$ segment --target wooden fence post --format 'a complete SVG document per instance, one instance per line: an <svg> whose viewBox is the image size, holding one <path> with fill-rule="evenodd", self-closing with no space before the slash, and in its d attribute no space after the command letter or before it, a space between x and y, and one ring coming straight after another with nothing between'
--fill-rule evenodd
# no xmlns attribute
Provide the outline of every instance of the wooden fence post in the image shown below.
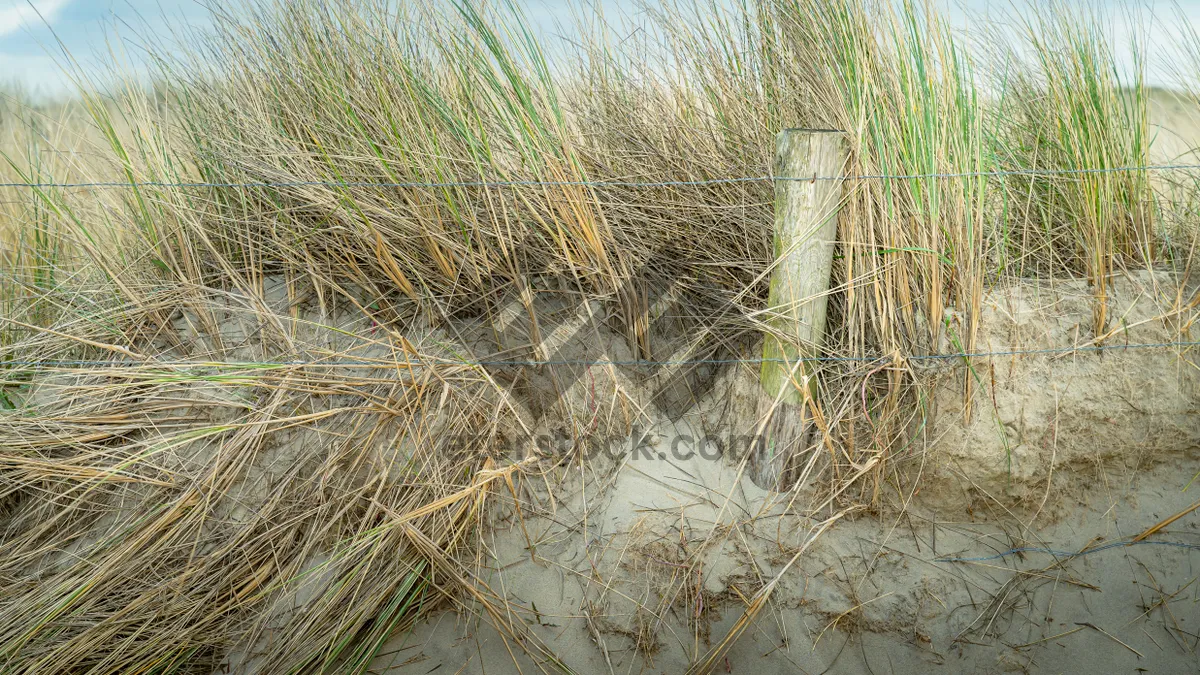
<svg viewBox="0 0 1200 675"><path fill-rule="evenodd" d="M760 411L763 420L754 448L751 476L760 487L778 488L789 455L806 434L804 400L817 392L814 368L801 359L819 356L825 327L827 302L837 230L837 218L842 198L842 177L847 156L842 132L830 130L786 129L777 135L775 175L786 179L775 181L774 266L770 282L768 331L764 338L761 378L763 401Z"/></svg>

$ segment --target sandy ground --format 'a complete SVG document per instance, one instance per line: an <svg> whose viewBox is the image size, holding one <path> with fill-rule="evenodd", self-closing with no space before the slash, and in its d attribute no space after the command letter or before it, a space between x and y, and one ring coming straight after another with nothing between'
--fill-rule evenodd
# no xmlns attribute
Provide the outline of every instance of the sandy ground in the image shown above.
<svg viewBox="0 0 1200 675"><path fill-rule="evenodd" d="M702 399L682 415L648 414L635 433L584 463L568 462L521 489L522 513L503 507L487 533L474 571L478 581L509 602L508 621L523 623L567 668L580 673L681 673L699 661L733 631L764 587L773 589L736 644L718 658L713 672L794 673L1047 672L1196 672L1200 667L1200 515L1192 512L1137 546L1118 545L1200 500L1200 403L1195 366L1174 351L1155 351L997 359L977 393L971 422L962 422L962 369L946 368L927 446L894 460L918 492L885 495L886 509L849 513L815 540L813 534L834 508L814 508L815 492L769 493L753 485L723 435L748 408L731 401L753 386L753 374L725 372ZM372 669L392 673L523 673L559 670L555 663L533 661L468 603L458 611L440 612L388 644ZM1067 282L1053 286L1014 286L990 295L980 349L1080 345L1078 327L1091 319L1087 290ZM1114 285L1114 306L1124 322L1123 342L1158 341L1178 332L1169 276L1138 273Z"/></svg>
<svg viewBox="0 0 1200 675"><path fill-rule="evenodd" d="M565 416L608 442L591 446L587 460L546 447L545 473L525 475L514 496L497 489L472 570L475 582L508 602L502 621L519 624L560 661L534 660L460 592L458 607L439 612L391 639L371 666L374 673L519 673L572 671L580 673L683 673L740 628L740 637L714 661L716 673L1127 672L1198 672L1200 660L1200 511L1190 513L1136 546L1116 545L1200 501L1200 399L1195 351L1157 350L996 358L980 367L970 421L963 423L963 369L947 363L927 373L938 381L932 419L917 445L888 458L898 475L876 511L852 510L818 536L814 534L847 503L825 504L819 489L769 494L750 481L734 439L751 422L757 388L754 369L726 369L702 381L704 392L691 404L654 405L655 384L672 373L645 378L616 369L593 368L549 382L542 374L499 368L493 375L542 434L554 437ZM979 349L1048 348L1078 345L1092 312L1086 287L1066 282L1011 286L988 295ZM1114 283L1113 311L1123 329L1109 344L1176 340L1191 315L1173 310L1180 295L1170 275L1138 273ZM603 329L582 330L590 305L544 327L546 352L560 359L630 359L624 339ZM497 338L519 344L530 338L518 309L493 326L429 328L411 338L438 352L489 357ZM377 343L353 337L372 326L313 316L341 330L324 332L302 322L291 337L298 344L358 358L387 358ZM244 488L253 491L290 465L304 444L328 442L319 432L296 429L259 454L262 478ZM257 344L254 322L217 316L220 337L235 358L253 359L274 346ZM248 647L229 654L230 672L254 672ZM179 334L199 336L203 316L177 316ZM287 293L273 281L267 294L271 303L286 303ZM197 350L218 349L196 338L187 343ZM232 395L215 384L211 396Z"/></svg>
<svg viewBox="0 0 1200 675"><path fill-rule="evenodd" d="M1008 549L1032 547L1077 551L1123 540L1196 502L1195 490L1182 490L1200 465L1194 454L1143 472L1105 476L1104 486L1071 503L1072 516L1050 524L1030 523L1013 514L993 510L950 515L913 505L902 516L847 519L821 537L782 578L768 606L733 647L716 672L788 673L1053 672L1195 672L1200 666L1200 550L1171 546L1167 542L1200 545L1197 517L1186 517L1142 545L1114 547L1075 557L1037 552L1003 555ZM492 589L502 589L518 613L568 666L578 672L679 673L731 630L761 579L773 577L808 532L803 522L784 516L761 518L716 546L694 579L676 567L680 548L701 546L709 527L703 498L681 473L693 469L658 460L622 468L605 515L588 523L591 546L584 546L582 532L539 517L526 523L537 545L532 557L518 526L493 533L493 558L480 571ZM374 665L379 673L535 673L539 668L484 621L445 611L391 642ZM649 521L681 524L648 538ZM690 509L661 508L668 495L695 508ZM744 484L750 505L762 497Z"/></svg>

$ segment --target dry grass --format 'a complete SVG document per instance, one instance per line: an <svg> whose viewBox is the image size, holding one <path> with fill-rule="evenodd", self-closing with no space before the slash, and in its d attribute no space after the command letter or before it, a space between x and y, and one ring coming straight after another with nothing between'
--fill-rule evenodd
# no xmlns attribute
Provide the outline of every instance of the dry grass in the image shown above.
<svg viewBox="0 0 1200 675"><path fill-rule="evenodd" d="M1019 168L1098 168L1145 164L1149 147L1146 89L1113 76L1114 54L1101 29L1052 14L1024 28L1022 48L996 49L997 63L978 63L941 18L917 5L848 0L758 0L733 11L701 3L653 4L645 32L590 21L573 44L542 43L517 10L489 10L466 2L436 10L376 0L354 4L258 0L227 16L184 57L162 57L152 95L133 87L46 110L10 103L0 121L3 181L212 182L218 187L0 190L0 406L0 515L0 663L13 672L207 672L234 650L268 672L362 671L380 645L442 596L469 597L526 650L538 648L455 561L471 544L486 494L537 468L532 456L498 456L489 442L452 453L457 434L509 437L523 424L485 368L458 363L452 339L420 341L417 326L426 320L449 336L463 317L488 317L517 297L534 328L525 356L543 359L534 300L554 294L598 302L639 358L751 356L765 322L772 191L770 182L671 186L382 187L379 183L483 181L686 181L769 174L774 134L785 126L835 127L847 131L853 174L969 173ZM843 209L827 353L846 357L972 350L983 292L1006 275L1084 275L1096 292L1095 335L1107 333L1106 283L1116 268L1173 262L1190 249L1194 208L1160 200L1146 175L1138 173L1032 179L870 179L853 182ZM925 415L922 379L899 355L887 368L833 364L822 371L820 474L840 501L874 502L896 468L888 462ZM670 286L680 306L670 331L654 330L653 290ZM122 361L127 367L31 368L15 361L82 358ZM221 368L218 362L317 360L322 364ZM332 367L367 355L373 367ZM967 395L976 379L968 367L961 375Z"/></svg>
<svg viewBox="0 0 1200 675"><path fill-rule="evenodd" d="M129 363L124 369L70 368L58 373L11 370L12 381L33 380L22 411L2 418L5 519L3 533L0 659L14 672L209 672L237 653L233 666L274 672L362 670L386 639L462 582L455 556L470 541L488 490L510 484L523 465L489 457L487 445L456 447L456 440L489 428L504 434L494 386L478 368L432 361L447 358L432 345L417 346L389 329L356 335L344 321L340 329L266 315L239 296L214 297L202 306L195 293L149 293L144 312L118 307L56 330L20 344L22 353L63 353L86 339L96 357L104 352L107 331L169 316L182 334L205 313L221 322L215 334L199 329L193 338L158 355L192 362L263 361L269 352L317 362L313 366L165 367L125 346L106 346ZM332 332L338 346L318 348ZM351 368L338 362L375 363Z"/></svg>

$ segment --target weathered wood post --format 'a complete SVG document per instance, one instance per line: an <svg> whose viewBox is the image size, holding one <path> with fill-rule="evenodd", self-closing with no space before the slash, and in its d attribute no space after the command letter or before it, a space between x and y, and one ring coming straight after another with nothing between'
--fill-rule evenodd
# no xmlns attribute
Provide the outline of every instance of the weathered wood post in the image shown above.
<svg viewBox="0 0 1200 675"><path fill-rule="evenodd" d="M805 400L817 392L813 366L802 359L819 356L825 327L828 294L837 230L837 218L842 198L842 176L847 157L842 131L787 128L777 136L775 175L783 180L775 180L774 267L770 281L768 331L764 338L763 361L761 371L762 396L760 432L753 447L751 476L760 487L777 488L789 455L807 432Z"/></svg>

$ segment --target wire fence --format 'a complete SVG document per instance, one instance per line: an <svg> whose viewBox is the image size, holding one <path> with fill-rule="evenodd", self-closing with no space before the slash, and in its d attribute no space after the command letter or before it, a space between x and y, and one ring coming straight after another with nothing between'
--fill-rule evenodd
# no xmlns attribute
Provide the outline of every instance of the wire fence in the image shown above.
<svg viewBox="0 0 1200 675"><path fill-rule="evenodd" d="M777 363L855 363L876 364L891 361L965 361L987 358L1108 353L1155 349L1186 349L1200 346L1200 341L1176 341L1168 342L1101 345L936 354L804 357L796 359L752 358L661 360L456 360L452 359L360 360L327 359L275 361L98 360L0 360L0 370L76 368L120 369L235 369L252 370L305 367L328 369L373 369L412 366L454 365L468 367L618 366L623 367L653 367ZM759 183L876 180L924 180L1015 177L1044 178L1122 173L1200 170L1200 164L1157 164L1134 166L1052 169L1023 169L903 174L874 174L827 176L783 176L763 175L687 180L647 181L611 180L588 181L498 180L436 181L258 181L236 182L111 181L69 182L2 182L0 188L31 189L83 189L150 188L167 189L302 188L306 187L414 189L453 188L487 189L533 187L650 188L697 187ZM1066 560L1120 548L1148 545L1200 551L1200 544L1177 542L1123 540L1084 550L1069 551L1038 547L1019 547L982 557L938 557L933 562L944 563L987 562L1029 553L1043 554Z"/></svg>
<svg viewBox="0 0 1200 675"><path fill-rule="evenodd" d="M1168 342L1109 345L1089 345L1055 348L909 355L803 357L795 359L767 358L696 359L680 360L500 360L410 359L406 361L382 360L356 360L342 361L329 359L261 362L251 361L232 362L216 361L155 360L137 361L113 360L18 360L0 361L0 367L25 368L61 368L84 367L109 368L236 368L255 369L268 368L313 367L337 369L394 368L397 364L416 365L455 365L469 367L611 366L628 367L656 367L690 365L760 364L765 363L795 364L799 362L825 363L830 362L881 363L893 360L924 361L970 360L978 358L1111 352L1154 349L1183 349L1200 346L1200 341L1174 341Z"/></svg>
<svg viewBox="0 0 1200 675"><path fill-rule="evenodd" d="M0 183L0 188L52 189L109 188L268 188L313 187L445 188L585 187L661 188L783 181L807 182L849 180L901 180L1006 177L1010 176L1043 177L1116 173L1200 170L1200 164L1158 164L1134 166L1064 169L1024 169L969 172L904 174L871 174L840 176L753 176L673 181L541 181L537 180L408 182L340 181L174 182L155 181L95 182L50 182ZM760 358L674 360L544 360L540 361L486 360L430 360L423 364L453 364L475 367L603 366L660 366L824 362L880 363L896 358L889 355L807 357L792 360ZM0 361L0 365L12 368L57 368L80 367L115 368L214 368L248 368L309 366L327 368L375 368L395 365L379 361L335 361L324 359L302 361L236 362L73 360ZM1116 345L1091 345L1039 349L907 355L899 358L910 361L945 361L995 357L1107 352L1132 350L1197 347L1200 340ZM420 366L424 363L415 360L408 363Z"/></svg>
<svg viewBox="0 0 1200 675"><path fill-rule="evenodd" d="M121 181L77 182L16 182L0 183L0 188L54 189L161 188L280 188L313 187L436 188L602 187L642 188L682 187L784 181L803 182L857 180L904 180L970 178L1020 176L1027 177L1046 177L1118 173L1200 170L1200 164L1158 164L1134 166L1062 169L1022 169L963 172L903 174L870 174L839 176L778 176L766 175L692 180L650 181L599 180L595 181L489 180L467 181L415 181L397 182L375 181L277 181L219 182Z"/></svg>

